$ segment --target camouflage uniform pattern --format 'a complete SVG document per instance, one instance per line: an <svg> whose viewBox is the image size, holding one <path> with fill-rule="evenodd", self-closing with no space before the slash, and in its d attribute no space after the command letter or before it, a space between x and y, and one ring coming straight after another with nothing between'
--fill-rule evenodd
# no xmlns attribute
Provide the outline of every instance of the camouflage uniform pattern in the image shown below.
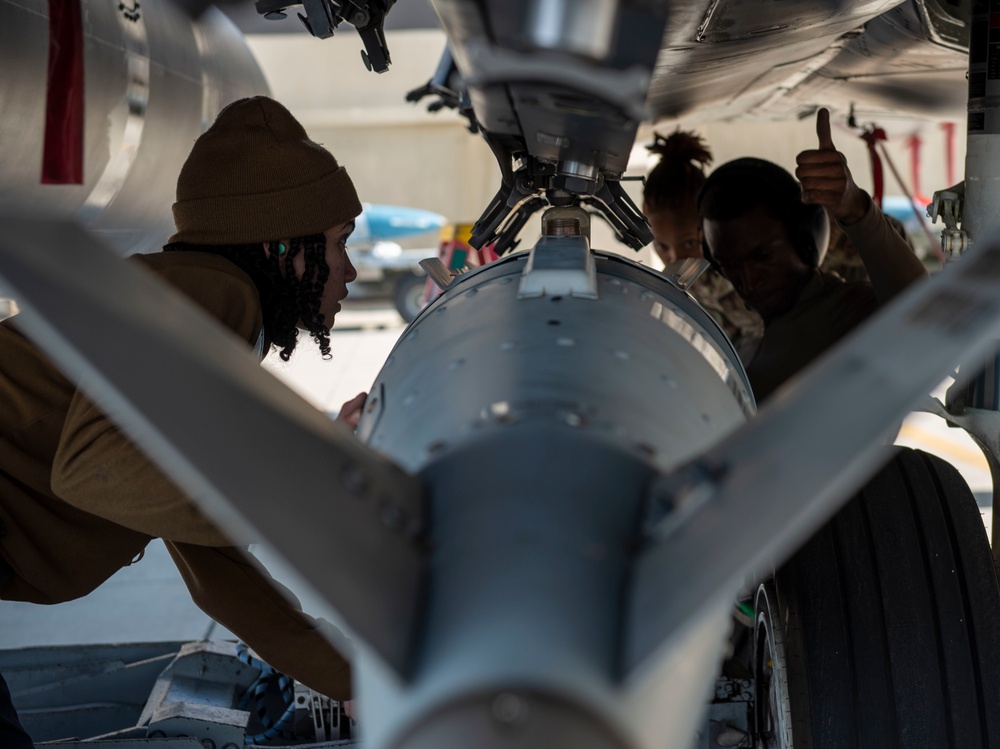
<svg viewBox="0 0 1000 749"><path fill-rule="evenodd" d="M714 269L708 268L688 290L699 303L717 322L732 342L743 363L747 364L752 357L763 334L764 327L762 319L758 314L748 308L729 281Z"/></svg>
<svg viewBox="0 0 1000 749"><path fill-rule="evenodd" d="M869 278L862 260L846 234L835 221L831 221L831 232L829 248L821 264L821 270L833 274L848 283L860 281L868 282Z"/></svg>

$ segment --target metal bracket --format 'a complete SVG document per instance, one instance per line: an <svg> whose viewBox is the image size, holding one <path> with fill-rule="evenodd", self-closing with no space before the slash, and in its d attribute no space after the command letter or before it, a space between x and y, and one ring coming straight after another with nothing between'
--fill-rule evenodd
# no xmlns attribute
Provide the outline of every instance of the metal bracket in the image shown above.
<svg viewBox="0 0 1000 749"><path fill-rule="evenodd" d="M532 250L523 271L518 293L519 299L558 295L589 299L599 299L597 286L596 263L587 240L579 235L543 237Z"/></svg>
<svg viewBox="0 0 1000 749"><path fill-rule="evenodd" d="M234 687L241 691L247 689L253 681L252 673L238 660L230 643L204 641L184 644L171 664L164 669L152 690L138 722L138 726L145 726L149 738L190 736L215 741L219 747L229 744L243 745L250 714L234 706Z"/></svg>
<svg viewBox="0 0 1000 749"><path fill-rule="evenodd" d="M419 264L436 285L443 290L448 288L456 276L458 274L446 267L439 257L422 259Z"/></svg>
<svg viewBox="0 0 1000 749"><path fill-rule="evenodd" d="M488 243L492 250L498 255L502 255L511 250L515 249L520 242L516 238L531 216L548 204L544 198L537 196L520 203L495 235L495 239Z"/></svg>
<svg viewBox="0 0 1000 749"><path fill-rule="evenodd" d="M619 241L638 251L654 239L647 221L617 180L609 180L603 175L598 175L593 195L578 198L561 187L549 189L552 166L531 160L514 172L509 183L505 181L475 226L469 244L478 249L488 244L494 244L494 251L501 255L511 246L516 235L533 213L547 204L562 205L569 200L594 208L610 225ZM504 229L498 232L498 228L511 213L515 214Z"/></svg>
<svg viewBox="0 0 1000 749"><path fill-rule="evenodd" d="M682 290L686 290L692 286L697 280L710 266L710 262L702 258L685 258L669 264L663 269L663 274L672 279Z"/></svg>
<svg viewBox="0 0 1000 749"><path fill-rule="evenodd" d="M971 247L970 239L965 231L959 228L962 218L962 210L965 193L965 186L963 182L944 190L936 191L933 195L933 200L927 210L927 216L936 223L938 218L942 219L945 225L941 235L942 250L948 258L954 259Z"/></svg>
<svg viewBox="0 0 1000 749"><path fill-rule="evenodd" d="M637 251L653 241L653 235L648 222L622 187L619 180L608 180L602 175L599 179L593 198L584 199L583 202L596 208L607 221L615 232L618 240Z"/></svg>
<svg viewBox="0 0 1000 749"><path fill-rule="evenodd" d="M406 93L406 101L415 103L430 95L437 98L427 106L428 112L435 113L446 108L455 110L469 121L467 128L473 134L480 133L479 124L472 106L464 81L454 61L450 48L445 47L433 77L425 84Z"/></svg>
<svg viewBox="0 0 1000 749"><path fill-rule="evenodd" d="M303 684L295 683L295 691L296 717L295 722L297 730L301 726L306 737L311 742L347 741L352 738L352 721L344 712L343 704L313 691Z"/></svg>
<svg viewBox="0 0 1000 749"><path fill-rule="evenodd" d="M336 17L331 4L328 0L302 0L302 7L306 14L298 13L297 16L310 34L320 39L332 38L335 28L339 23L340 19Z"/></svg>
<svg viewBox="0 0 1000 749"><path fill-rule="evenodd" d="M391 59L384 32L384 16L395 0L389 0L380 6L374 3L370 4L368 11L359 13L355 16L355 20L348 19L356 28L365 47L361 54L362 59L367 69L381 74L388 71L391 63Z"/></svg>
<svg viewBox="0 0 1000 749"><path fill-rule="evenodd" d="M364 63L368 70L382 73L388 71L391 61L384 34L384 18L396 0L347 0L343 2L334 2L330 0L256 0L255 7L258 13L268 20L284 20L289 8L301 6L305 12L296 14L310 34L317 38L324 39L332 37L337 27L345 21L356 27L365 47L361 54Z"/></svg>
<svg viewBox="0 0 1000 749"><path fill-rule="evenodd" d="M475 225L469 243L473 248L480 249L485 245L499 241L497 229L510 214L536 196L533 181L529 174L530 166L522 166L512 177L509 183L505 180L495 196ZM530 203L532 207L521 223L523 225L534 211L540 208L542 204Z"/></svg>

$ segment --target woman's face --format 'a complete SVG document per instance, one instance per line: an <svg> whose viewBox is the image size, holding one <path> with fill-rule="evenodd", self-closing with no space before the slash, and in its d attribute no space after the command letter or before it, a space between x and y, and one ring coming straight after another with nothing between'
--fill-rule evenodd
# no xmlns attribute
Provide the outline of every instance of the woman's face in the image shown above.
<svg viewBox="0 0 1000 749"><path fill-rule="evenodd" d="M333 327L335 315L341 308L341 303L348 295L347 284L355 280L358 274L347 253L347 240L355 228L355 220L350 221L330 228L323 233L326 239L326 261L331 272L321 295L320 311L324 316L324 325L329 329Z"/></svg>
<svg viewBox="0 0 1000 749"><path fill-rule="evenodd" d="M328 330L333 327L335 315L341 310L341 303L348 295L347 284L356 279L357 273L347 253L347 241L355 226L355 221L351 220L328 229L323 233L326 241L325 258L330 272L320 298L320 310L324 318L323 324ZM305 271L305 258L303 253L299 253L292 259L292 267L297 277L301 278ZM291 240L282 240L287 247Z"/></svg>
<svg viewBox="0 0 1000 749"><path fill-rule="evenodd" d="M655 252L665 265L687 258L703 258L701 246L701 233L699 229L696 210L688 210L661 209L656 211L643 210L650 223L654 237L653 246Z"/></svg>

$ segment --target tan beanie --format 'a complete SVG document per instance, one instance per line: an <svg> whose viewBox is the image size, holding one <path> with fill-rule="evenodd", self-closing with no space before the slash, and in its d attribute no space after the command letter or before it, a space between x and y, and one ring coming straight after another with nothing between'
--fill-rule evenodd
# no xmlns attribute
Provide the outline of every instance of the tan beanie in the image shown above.
<svg viewBox="0 0 1000 749"><path fill-rule="evenodd" d="M317 234L357 217L363 209L347 172L325 148L310 140L302 126L284 106L269 98L261 96L236 101L222 110L213 125L197 139L181 170L177 185L177 202L172 206L176 232L168 241L216 245L253 243Z"/></svg>

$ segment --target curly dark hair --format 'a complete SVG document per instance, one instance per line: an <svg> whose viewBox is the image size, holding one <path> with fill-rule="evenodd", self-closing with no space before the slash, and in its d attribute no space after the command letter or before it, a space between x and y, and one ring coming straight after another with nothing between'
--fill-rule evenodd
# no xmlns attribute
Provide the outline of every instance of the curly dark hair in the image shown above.
<svg viewBox="0 0 1000 749"><path fill-rule="evenodd" d="M232 262L249 275L259 293L265 331L273 346L280 349L279 355L283 361L288 361L296 346L300 321L317 345L324 359L331 358L329 334L320 306L323 289L330 275L330 269L325 259L326 239L322 233L291 239L286 253L279 258L276 242L269 243L270 253L265 253L262 243L231 245L199 245L176 241L163 247L163 251L195 251L216 254ZM290 269L292 261L301 252L306 263L300 280ZM288 272L282 272L282 263L288 268Z"/></svg>
<svg viewBox="0 0 1000 749"><path fill-rule="evenodd" d="M677 130L667 138L654 132L654 142L646 146L649 151L660 156L660 160L646 177L643 196L647 210L656 211L668 208L686 207L694 204L699 191L706 180L704 168L712 163L713 157L702 137L693 132Z"/></svg>

